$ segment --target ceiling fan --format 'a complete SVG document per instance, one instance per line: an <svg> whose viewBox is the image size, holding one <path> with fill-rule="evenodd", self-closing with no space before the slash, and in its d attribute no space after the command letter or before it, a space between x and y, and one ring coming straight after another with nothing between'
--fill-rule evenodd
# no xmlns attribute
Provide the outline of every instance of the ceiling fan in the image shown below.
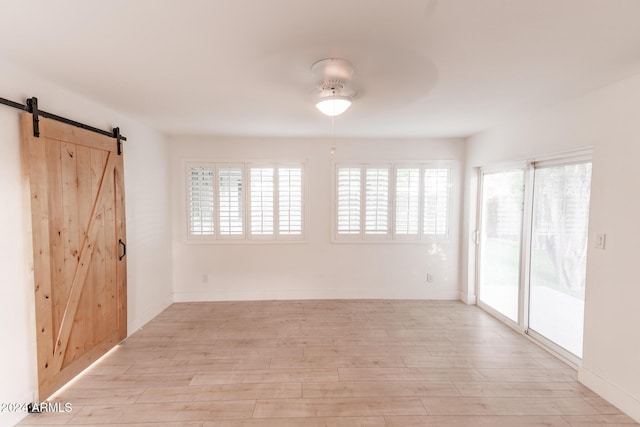
<svg viewBox="0 0 640 427"><path fill-rule="evenodd" d="M334 116L342 114L351 106L353 97L357 94L352 84L353 67L347 60L338 58L327 58L316 62L312 65L311 69L317 83L317 93L316 108L326 115L330 116Z"/></svg>

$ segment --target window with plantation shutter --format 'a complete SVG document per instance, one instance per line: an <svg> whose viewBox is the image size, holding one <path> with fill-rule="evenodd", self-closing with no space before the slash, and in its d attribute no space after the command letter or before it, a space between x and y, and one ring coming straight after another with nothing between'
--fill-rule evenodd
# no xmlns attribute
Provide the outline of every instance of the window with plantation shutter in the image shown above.
<svg viewBox="0 0 640 427"><path fill-rule="evenodd" d="M389 202L389 168L365 168L365 234L384 235L388 234Z"/></svg>
<svg viewBox="0 0 640 427"><path fill-rule="evenodd" d="M419 226L418 228L420 205L419 201L420 193L420 168L396 168L395 215L395 235L418 235Z"/></svg>
<svg viewBox="0 0 640 427"><path fill-rule="evenodd" d="M424 235L444 236L448 234L449 191L449 168L424 168L424 192L423 201L424 205L423 222L423 231Z"/></svg>
<svg viewBox="0 0 640 427"><path fill-rule="evenodd" d="M215 230L214 205L214 172L212 168L201 166L194 166L189 169L187 178L188 182L189 204L189 233L192 235L213 235Z"/></svg>
<svg viewBox="0 0 640 427"><path fill-rule="evenodd" d="M295 241L304 239L304 164L273 163L267 164L233 163L197 163L185 162L186 173L187 215L187 232L188 238L199 241L250 240L262 241L283 240Z"/></svg>
<svg viewBox="0 0 640 427"><path fill-rule="evenodd" d="M303 206L302 189L302 167L278 167L278 230L280 235L302 235Z"/></svg>
<svg viewBox="0 0 640 427"><path fill-rule="evenodd" d="M243 171L241 167L219 167L218 172L219 224L219 235L238 236L243 235Z"/></svg>
<svg viewBox="0 0 640 427"><path fill-rule="evenodd" d="M360 234L361 198L361 168L339 167L337 170L337 233L345 235Z"/></svg>
<svg viewBox="0 0 640 427"><path fill-rule="evenodd" d="M340 164L336 165L335 207L334 240L373 242L394 241L414 242L448 238L449 228L451 177L451 164L447 161L436 161L431 163L399 164L390 163L379 165L366 163Z"/></svg>
<svg viewBox="0 0 640 427"><path fill-rule="evenodd" d="M274 235L274 169L270 167L250 168L250 180L249 184L250 192L250 229L252 235Z"/></svg>

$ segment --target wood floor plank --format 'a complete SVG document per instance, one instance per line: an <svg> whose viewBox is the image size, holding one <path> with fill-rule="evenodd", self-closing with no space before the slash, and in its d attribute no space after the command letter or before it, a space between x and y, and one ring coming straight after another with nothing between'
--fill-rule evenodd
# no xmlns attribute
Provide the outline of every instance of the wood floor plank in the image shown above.
<svg viewBox="0 0 640 427"><path fill-rule="evenodd" d="M97 363L88 368L84 373L86 375L117 375L124 374L134 363L123 364Z"/></svg>
<svg viewBox="0 0 640 427"><path fill-rule="evenodd" d="M304 352L304 346L292 346L288 347L260 347L245 349L239 352L238 348L233 347L221 348L210 348L206 350L184 350L177 351L172 357L173 360L187 360L210 359L234 359L238 358L240 353L243 359L258 358L289 357L302 357Z"/></svg>
<svg viewBox="0 0 640 427"><path fill-rule="evenodd" d="M597 409L600 414L607 415L618 415L623 414L619 409L603 399L596 395L597 396L591 396L584 399L592 406Z"/></svg>
<svg viewBox="0 0 640 427"><path fill-rule="evenodd" d="M279 369L275 370L254 370L226 372L222 372L211 374L196 374L191 382L191 385L226 384L233 383L271 383L294 382L312 382L339 381L338 371L335 369Z"/></svg>
<svg viewBox="0 0 640 427"><path fill-rule="evenodd" d="M287 369L306 368L310 369L327 368L374 368L378 367L383 368L387 367L390 368L396 367L401 368L405 367L402 357L396 356L304 356L306 357L286 358L271 358L271 369Z"/></svg>
<svg viewBox="0 0 640 427"><path fill-rule="evenodd" d="M259 358L237 359L208 359L186 360L176 360L157 362L158 361L146 362L136 362L127 370L126 374L186 373L202 373L222 371L229 371L247 369L268 369L272 360L269 358Z"/></svg>
<svg viewBox="0 0 640 427"><path fill-rule="evenodd" d="M127 388L132 387L136 388L143 387L169 387L185 385L189 385L194 376L190 374L164 374L142 375L132 375L88 375L78 378L74 384L74 388L83 389L106 389Z"/></svg>
<svg viewBox="0 0 640 427"><path fill-rule="evenodd" d="M107 359L103 360L101 364L115 365L118 364L130 364L141 361L147 362L156 360L160 361L165 360L170 360L174 355L176 351L150 351L146 349L138 351L130 350L123 346L119 346L113 351Z"/></svg>
<svg viewBox="0 0 640 427"><path fill-rule="evenodd" d="M360 381L485 381L484 377L478 370L472 369L415 368L414 368L338 368L341 381L357 382Z"/></svg>
<svg viewBox="0 0 640 427"><path fill-rule="evenodd" d="M193 386L149 388L140 395L137 401L139 403L179 402L200 401L235 400L246 400L284 398L302 398L302 383L283 383L241 384L225 384L205 386Z"/></svg>
<svg viewBox="0 0 640 427"><path fill-rule="evenodd" d="M454 382L455 386L463 396L468 397L594 397L594 392L576 382Z"/></svg>
<svg viewBox="0 0 640 427"><path fill-rule="evenodd" d="M427 415L419 398L326 398L324 399L300 399L258 400L253 414L254 418L316 417L335 417L397 415L403 414L410 415Z"/></svg>
<svg viewBox="0 0 640 427"><path fill-rule="evenodd" d="M355 337L362 338L384 338L388 336L386 329L370 329L348 328L315 328L313 329L303 329L296 331L283 331L278 333L277 336L281 338L290 336L298 338L305 337L309 338L322 337L329 337L336 338L334 337L355 338Z"/></svg>
<svg viewBox="0 0 640 427"><path fill-rule="evenodd" d="M430 415L474 415L478 416L493 415L558 415L599 414L598 411L581 398L510 398L487 397L471 398L425 397L421 399Z"/></svg>
<svg viewBox="0 0 640 427"><path fill-rule="evenodd" d="M466 344L464 345L454 344L448 341L445 343L433 343L426 346L430 355L435 356L459 356L496 357L540 357L542 360L549 361L549 353L533 344L529 345L505 346L488 346L481 344ZM558 359L552 358L554 361Z"/></svg>
<svg viewBox="0 0 640 427"><path fill-rule="evenodd" d="M570 370L528 369L511 369L508 368L504 369L477 369L487 381L492 381L507 382L511 381L516 382L552 382L556 381L567 382L577 382L577 375L576 371Z"/></svg>
<svg viewBox="0 0 640 427"><path fill-rule="evenodd" d="M439 427L527 427L567 427L571 426L560 416L483 416L400 416L389 417L385 417L386 427L416 427L420 426Z"/></svg>
<svg viewBox="0 0 640 427"><path fill-rule="evenodd" d="M155 423L149 423L145 422L137 423L126 423L114 424L123 427L154 427L160 425L163 427L203 427L207 421L192 421L190 422L162 422L161 424ZM97 425L93 423L87 424L74 424L75 427L94 427Z"/></svg>
<svg viewBox="0 0 640 427"><path fill-rule="evenodd" d="M567 421L572 427L585 427L606 426L610 427L615 426L623 426L628 427L631 425L639 425L633 419L626 415L623 414L619 415L581 415L563 416L563 419Z"/></svg>
<svg viewBox="0 0 640 427"><path fill-rule="evenodd" d="M342 382L320 383L309 383L303 384L303 398L326 398L349 397L409 397L432 396L460 396L460 393L452 382L422 382L418 381L404 382L383 381L375 382Z"/></svg>
<svg viewBox="0 0 640 427"><path fill-rule="evenodd" d="M334 341L334 337L308 336L310 337L291 337L269 338L241 339L220 339L215 342L215 347L236 348L252 348L275 347L308 346L318 346L333 345Z"/></svg>
<svg viewBox="0 0 640 427"><path fill-rule="evenodd" d="M83 407L68 423L69 425L78 424L101 424L112 425L128 423L158 423L188 421L202 421L214 419L243 418L250 418L255 404L253 400L243 400L241 401L193 402L177 403L148 404L126 405L107 405Z"/></svg>
<svg viewBox="0 0 640 427"><path fill-rule="evenodd" d="M121 388L99 389L86 389L71 387L66 389L50 401L63 403L70 402L74 405L87 406L94 405L117 404L135 404L146 389L144 388Z"/></svg>
<svg viewBox="0 0 640 427"><path fill-rule="evenodd" d="M424 336L426 337L414 338L406 338L384 337L380 338L340 337L335 337L331 342L336 346L366 346L389 347L394 347L399 346L407 347L411 346L416 347L428 347L436 345L452 345L447 337L436 337Z"/></svg>
<svg viewBox="0 0 640 427"><path fill-rule="evenodd" d="M279 418L259 419L237 420L229 420L207 421L204 423L204 427L302 427L300 426L309 427L386 427L385 420L383 417L318 417L310 418Z"/></svg>
<svg viewBox="0 0 640 427"><path fill-rule="evenodd" d="M496 369L512 368L517 369L539 369L544 367L534 359L522 356L506 357L486 357L468 356L464 357L456 356L405 356L403 359L407 367L453 368L473 368Z"/></svg>
<svg viewBox="0 0 640 427"><path fill-rule="evenodd" d="M385 342L384 345L374 345L346 346L342 345L332 346L307 346L303 347L305 357L316 356L370 356L400 356L405 357L428 356L430 355L426 347L413 345L407 346L398 345L390 346L388 342Z"/></svg>
<svg viewBox="0 0 640 427"><path fill-rule="evenodd" d="M84 408L79 405L72 405L72 411L67 413L51 412L46 412L34 414L31 414L19 422L18 425L33 425L37 426L58 425L62 425L66 424L78 413Z"/></svg>

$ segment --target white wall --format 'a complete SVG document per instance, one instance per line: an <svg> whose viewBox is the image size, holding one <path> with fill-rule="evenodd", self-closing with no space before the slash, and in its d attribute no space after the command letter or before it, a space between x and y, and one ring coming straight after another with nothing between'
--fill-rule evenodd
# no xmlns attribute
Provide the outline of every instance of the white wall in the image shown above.
<svg viewBox="0 0 640 427"><path fill-rule="evenodd" d="M38 97L41 109L107 130L118 125L129 140L125 144L125 178L127 213L128 256L128 325L130 334L171 303L170 199L165 189L169 187L167 142L164 136L111 110L16 67L0 58L0 96L19 102L30 96ZM36 375L35 324L31 264L31 254L26 250L31 237L26 232L31 218L24 208L20 148L19 110L0 105L0 200L2 204L0 211L0 340L2 347L0 354L0 402L13 403L33 402L37 386ZM0 425L12 425L25 414L0 413Z"/></svg>
<svg viewBox="0 0 640 427"><path fill-rule="evenodd" d="M573 149L593 147L594 151L589 235L593 243L595 234L607 233L607 250L597 250L590 244L588 256L583 364L579 371L580 380L607 399L640 421L640 305L640 289L637 269L640 237L640 199L638 189L640 180L640 75L639 75L495 130L485 132L469 140L467 160L463 250L461 273L463 292L473 295L472 270L473 246L470 242L471 231L475 227L472 215L474 172L472 168L498 162L524 159Z"/></svg>
<svg viewBox="0 0 640 427"><path fill-rule="evenodd" d="M321 139L286 139L173 137L170 144L173 206L174 289L176 301L339 298L408 298L458 299L459 212L461 173L465 145L463 140L343 140L339 141L336 160L379 160L442 159L453 160L453 200L451 236L447 242L432 244L331 243L331 202L332 186L330 141ZM254 160L305 161L306 195L306 242L295 244L204 244L185 243L186 213L183 159L203 159L223 161L250 161ZM427 272L433 275L433 283L426 283Z"/></svg>

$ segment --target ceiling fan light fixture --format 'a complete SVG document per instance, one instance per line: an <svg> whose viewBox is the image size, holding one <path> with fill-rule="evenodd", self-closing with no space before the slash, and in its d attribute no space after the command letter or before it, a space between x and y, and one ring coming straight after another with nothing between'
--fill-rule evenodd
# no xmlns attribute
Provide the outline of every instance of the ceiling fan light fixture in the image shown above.
<svg viewBox="0 0 640 427"><path fill-rule="evenodd" d="M350 97L346 96L332 95L327 97L321 98L316 104L316 108L324 114L328 116L335 116L339 115L343 113L351 106L352 102Z"/></svg>
<svg viewBox="0 0 640 427"><path fill-rule="evenodd" d="M338 58L327 58L314 63L311 68L312 73L317 83L317 97L315 102L316 108L324 114L331 117L339 115L343 113L350 107L356 92L351 83L353 72L353 67L347 60Z"/></svg>

